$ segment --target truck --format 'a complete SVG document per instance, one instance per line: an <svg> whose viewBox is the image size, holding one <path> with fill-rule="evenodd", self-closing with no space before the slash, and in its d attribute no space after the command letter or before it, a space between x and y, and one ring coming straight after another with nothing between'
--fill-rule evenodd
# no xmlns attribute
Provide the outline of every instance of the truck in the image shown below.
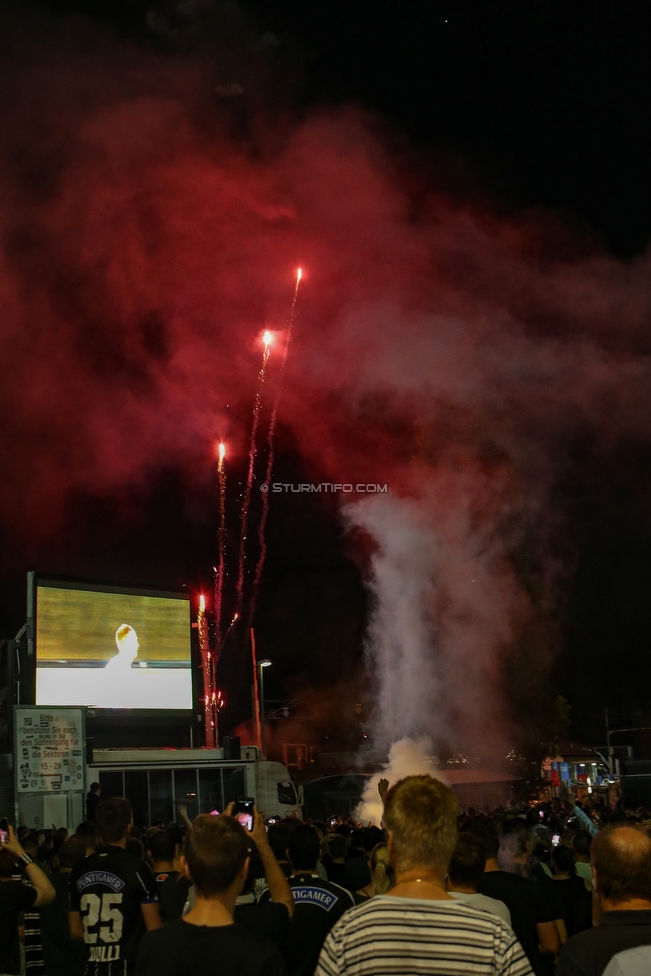
<svg viewBox="0 0 651 976"><path fill-rule="evenodd" d="M230 802L240 797L253 797L258 810L267 818L302 817L303 789L295 785L284 764L262 758L255 746L241 747L239 758L225 759L223 749L177 748L95 749L86 770L86 784L100 783L102 799L123 795L132 802L134 809L134 823L141 825L178 821L183 811L191 821L198 813L222 812Z"/></svg>

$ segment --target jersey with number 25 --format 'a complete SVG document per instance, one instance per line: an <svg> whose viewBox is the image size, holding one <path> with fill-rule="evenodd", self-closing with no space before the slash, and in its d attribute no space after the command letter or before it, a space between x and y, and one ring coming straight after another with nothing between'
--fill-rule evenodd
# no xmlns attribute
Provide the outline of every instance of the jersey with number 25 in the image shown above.
<svg viewBox="0 0 651 976"><path fill-rule="evenodd" d="M145 932L145 926L140 905L157 902L156 883L152 871L145 862L129 854L122 847L107 845L98 847L95 853L81 861L72 872L70 883L70 911L80 911L84 930L84 938L88 951L88 973L104 976L121 976L128 973L137 953L139 943Z"/></svg>

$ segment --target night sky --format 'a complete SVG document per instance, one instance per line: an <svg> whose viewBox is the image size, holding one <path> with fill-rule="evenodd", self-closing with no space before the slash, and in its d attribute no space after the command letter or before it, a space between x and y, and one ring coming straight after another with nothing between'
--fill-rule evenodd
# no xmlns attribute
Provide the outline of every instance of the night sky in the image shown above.
<svg viewBox="0 0 651 976"><path fill-rule="evenodd" d="M485 476L490 500L474 513L498 525L512 575L530 603L501 652L498 683L505 688L511 733L536 738L546 706L557 692L573 705L573 738L604 743L603 707L643 699L651 643L651 393L648 240L651 232L651 15L641 4L299 2L3 4L0 167L3 177L0 633L12 637L24 620L25 573L30 570L187 588L193 595L211 587L217 528L214 442L221 435L229 444L228 553L231 567L237 546L238 484L246 475L246 452L259 350L254 337L267 325L281 329L288 314L296 265L306 263L276 445L278 481L354 480L359 474L414 492L416 462L432 471L458 449L469 482ZM374 545L363 531L353 531L329 496L272 497L268 527L268 558L255 621L269 699L299 701L284 735L309 737L323 749L357 746L361 718L372 714L372 686L363 669L362 644L372 603L365 585ZM398 364L402 388L389 394L356 377L380 375L372 328L349 332L348 348L337 345L338 325L377 295L416 316L442 307L462 318L469 307L491 330L505 309L540 342L539 350L555 343L570 350L537 406L529 401L525 366L499 404L487 397L408 393L409 362ZM242 633L236 633L224 654L225 728L247 719L249 673ZM231 188L210 217L214 188L202 197L189 165L178 195L168 188L200 150L227 173ZM574 355L588 336L595 352L585 375L610 371L597 392L565 401ZM445 228L433 249L431 291L425 261L410 279L412 248L418 265L421 226ZM308 230L283 225L277 239L259 221L280 220L283 207L311 214ZM386 204L386 224L417 229L408 241L374 231L375 213ZM332 201L318 187L330 177L327 152L340 146ZM399 331L378 339L389 363L402 341ZM147 198L137 219L120 226L115 213ZM290 163L277 163L294 132L303 132ZM269 192L271 218L260 203L239 218L252 196ZM501 500L512 490L522 500L507 516ZM399 187L408 204L399 218L391 194ZM355 389L354 414L344 408L341 391ZM350 255L350 281L334 255ZM511 349L489 338L497 360ZM114 106L131 105L128 124ZM192 252L193 225L204 234Z"/></svg>

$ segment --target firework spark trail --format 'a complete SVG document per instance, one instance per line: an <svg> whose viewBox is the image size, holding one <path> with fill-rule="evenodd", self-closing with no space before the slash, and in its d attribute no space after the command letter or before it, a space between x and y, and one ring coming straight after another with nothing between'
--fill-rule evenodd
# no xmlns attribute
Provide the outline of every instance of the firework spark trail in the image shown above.
<svg viewBox="0 0 651 976"><path fill-rule="evenodd" d="M261 399L269 353L269 347L272 335L268 332L264 332L264 348L262 364L258 374L257 386L254 400L253 415L249 452L249 463L241 516L241 527L237 581L236 588L236 612L240 614L243 598L245 565L246 559L246 545L248 514L253 483L255 460L257 453L256 445L261 405Z"/></svg>
<svg viewBox="0 0 651 976"><path fill-rule="evenodd" d="M209 645L208 626L206 615L205 598L200 594L197 620L199 644L201 656L204 684L204 722L205 744L208 748L215 747L217 740L217 730L213 715L213 711L211 702L214 682L213 669L213 664Z"/></svg>
<svg viewBox="0 0 651 976"><path fill-rule="evenodd" d="M262 508L258 531L259 553L254 576L249 613L248 627L251 626L256 605L258 593L266 557L266 526L269 509L269 495L268 488L271 482L274 460L274 441L278 410L282 389L282 384L295 315L300 284L302 276L302 269L298 268L297 273L294 292L290 310L288 329L280 369L277 391L269 426L267 442L267 463L263 484L267 485L267 490L262 493Z"/></svg>
<svg viewBox="0 0 651 976"><path fill-rule="evenodd" d="M224 576L225 519L226 480L224 463L225 455L225 444L219 443L218 468L219 512L218 547L218 563L215 576L215 601L214 608L216 647L218 653L221 647L221 625L223 594Z"/></svg>

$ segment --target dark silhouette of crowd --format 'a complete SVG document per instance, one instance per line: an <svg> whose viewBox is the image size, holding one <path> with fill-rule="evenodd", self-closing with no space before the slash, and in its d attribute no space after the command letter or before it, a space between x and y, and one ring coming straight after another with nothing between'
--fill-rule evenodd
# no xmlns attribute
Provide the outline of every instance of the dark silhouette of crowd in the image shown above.
<svg viewBox="0 0 651 976"><path fill-rule="evenodd" d="M222 816L200 814L191 823L181 807L182 822L134 827L131 803L122 797L93 802L94 821L83 822L71 836L65 829L45 831L12 830L0 850L0 976L190 976L216 974L239 976L398 976L417 973L438 976L635 976L651 973L651 818L647 810L631 810L597 797L579 803L572 794L543 803L496 809L469 808L460 813L455 795L439 779L412 775L393 785L379 782L385 810L380 826L342 818L306 823L294 818L268 824L256 810L251 832L239 824L231 804Z"/></svg>

